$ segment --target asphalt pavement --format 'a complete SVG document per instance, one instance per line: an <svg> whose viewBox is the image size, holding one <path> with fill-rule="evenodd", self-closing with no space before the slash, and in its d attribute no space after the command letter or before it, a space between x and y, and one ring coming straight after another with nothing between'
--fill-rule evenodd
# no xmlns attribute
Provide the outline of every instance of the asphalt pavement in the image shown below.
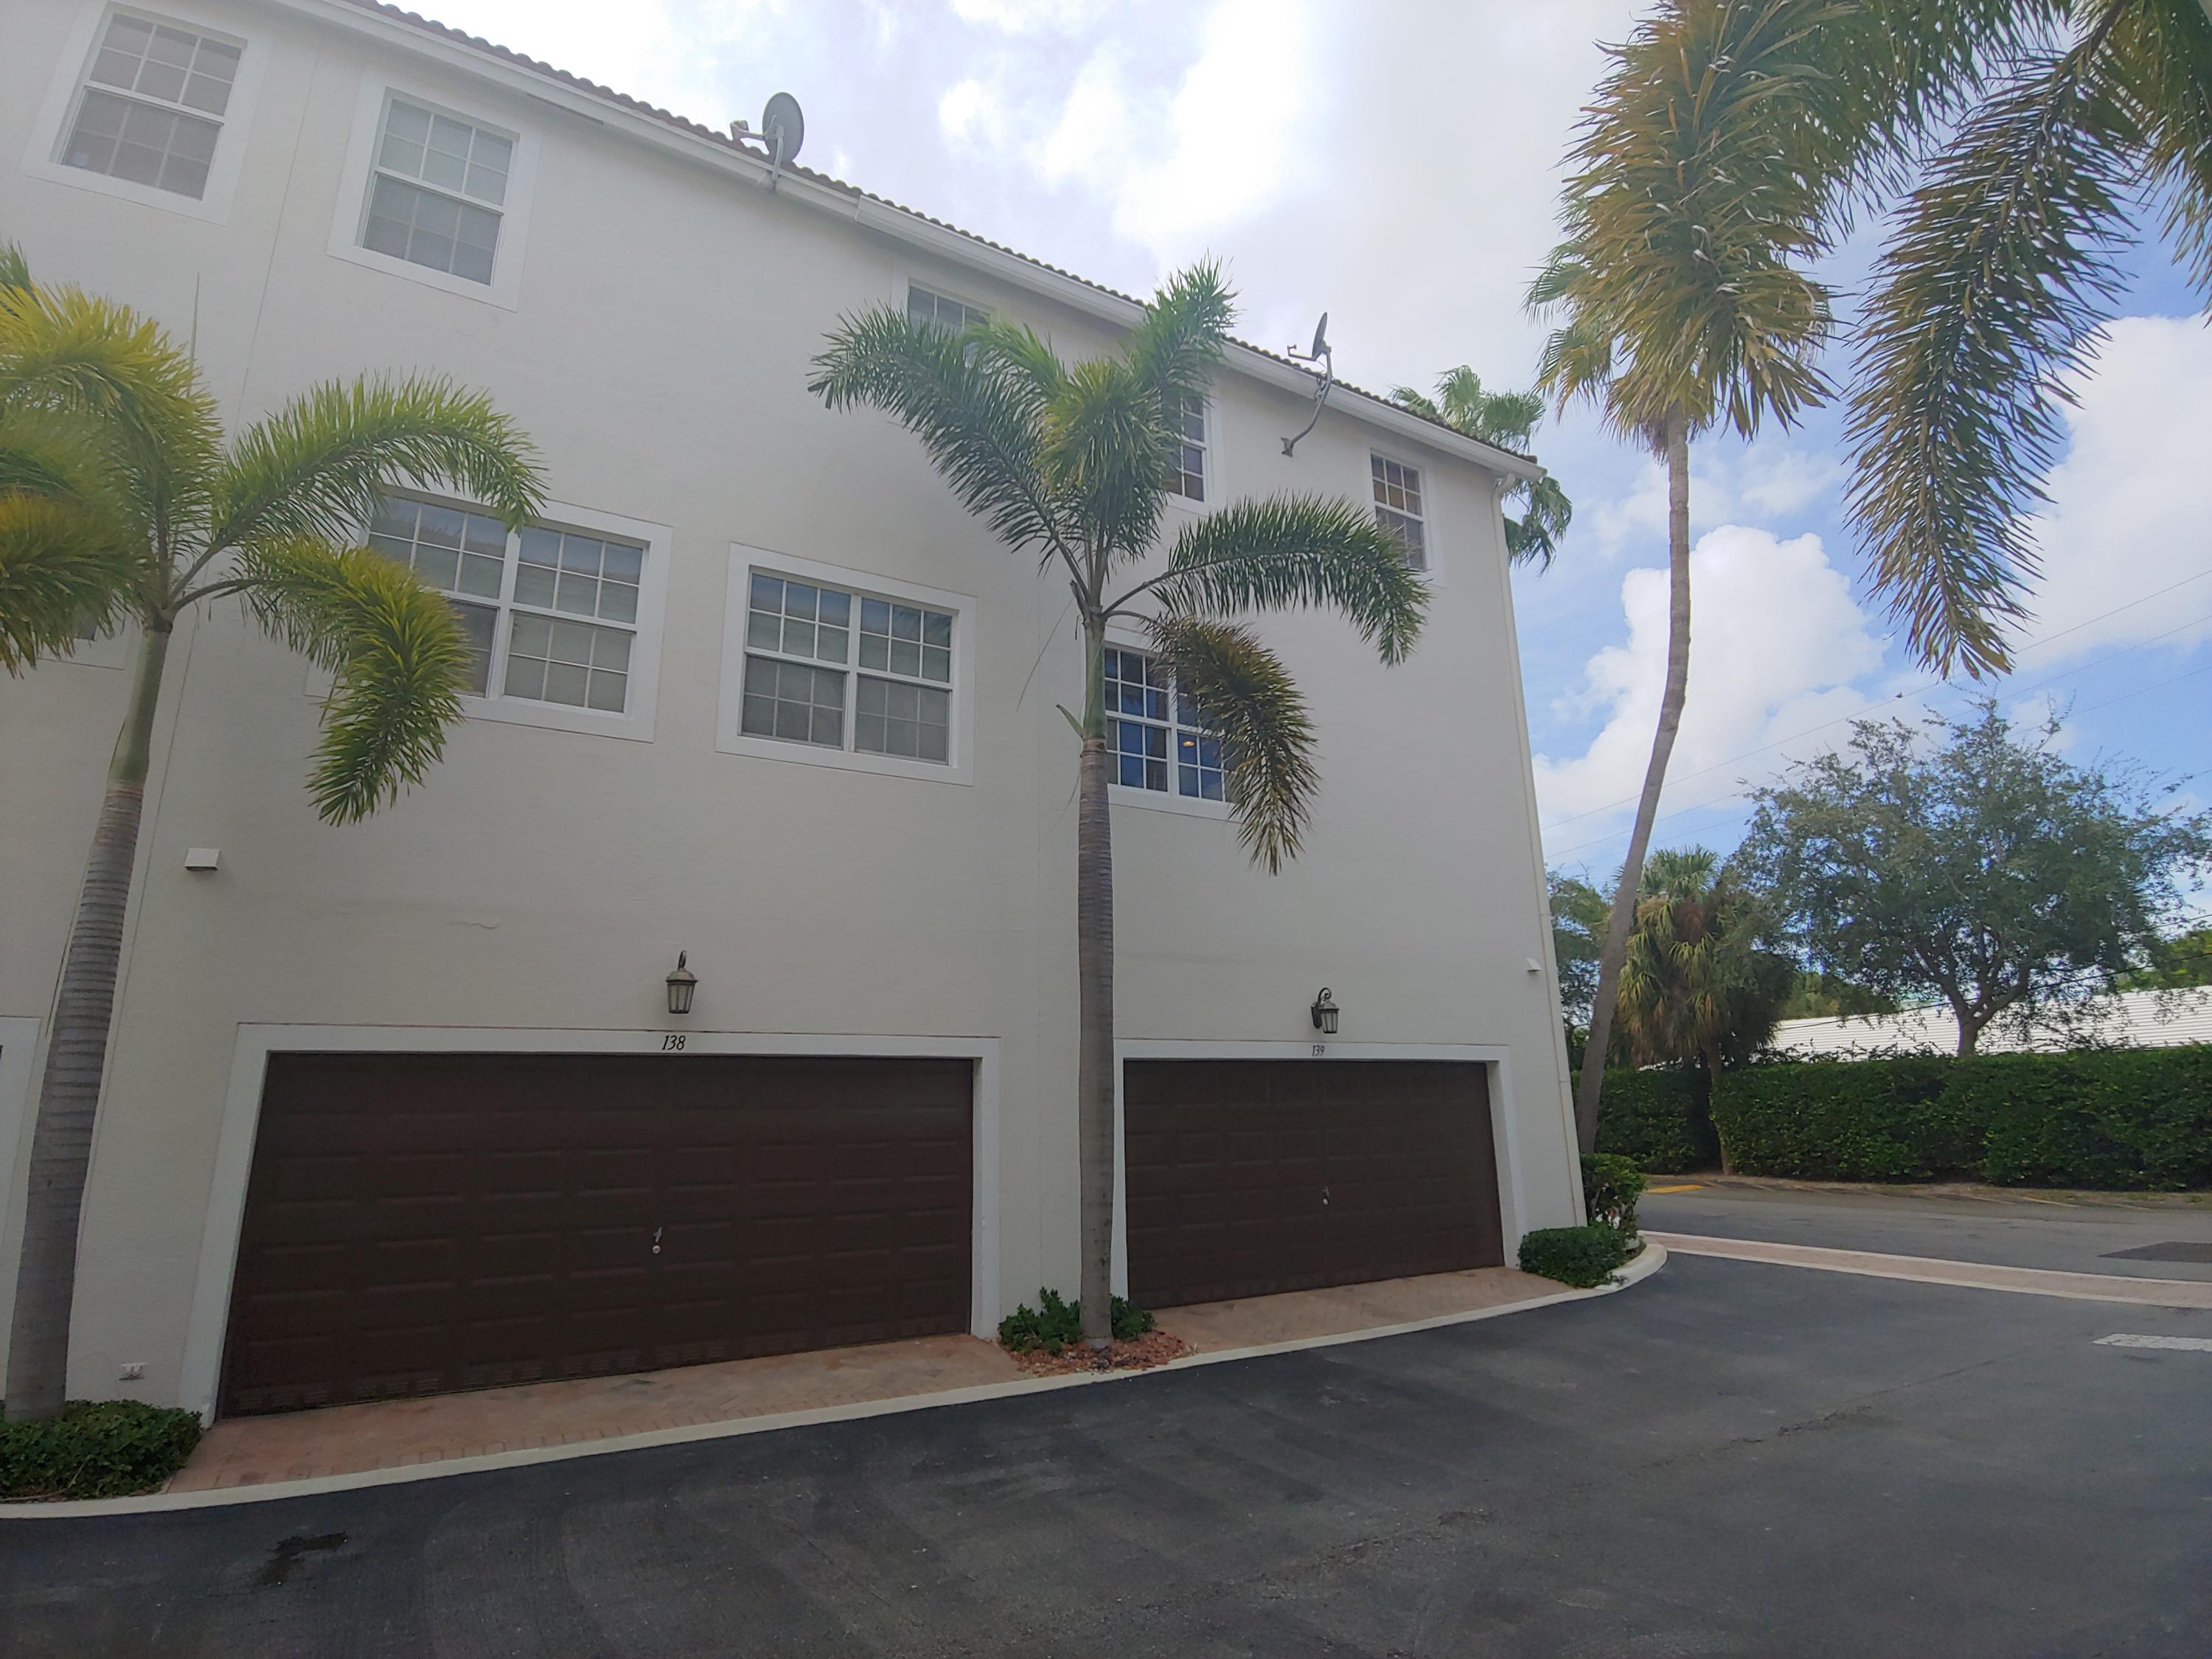
<svg viewBox="0 0 2212 1659"><path fill-rule="evenodd" d="M1648 1192L1638 1207L1641 1222L1653 1230L2089 1273L2212 1281L2212 1262L2114 1255L2177 1243L2212 1258L2212 1194L2075 1194L1929 1189L1837 1190L1769 1187L1692 1176L1651 1177L1655 1188L1702 1182L1692 1192Z"/></svg>
<svg viewBox="0 0 2212 1659"><path fill-rule="evenodd" d="M2203 1659L2212 1624L2212 1352L2100 1346L2115 1332L2212 1340L2212 1314L2101 1304L1684 1256L1620 1295L1426 1333L905 1415L269 1504L136 1516L0 1523L0 1650L15 1659L140 1654L576 1659L711 1655L1516 1656L1914 1655Z"/></svg>

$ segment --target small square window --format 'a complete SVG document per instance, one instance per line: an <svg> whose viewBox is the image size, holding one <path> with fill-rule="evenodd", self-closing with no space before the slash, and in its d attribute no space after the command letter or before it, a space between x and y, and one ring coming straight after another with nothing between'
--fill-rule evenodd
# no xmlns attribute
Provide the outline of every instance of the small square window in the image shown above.
<svg viewBox="0 0 2212 1659"><path fill-rule="evenodd" d="M1204 397L1184 397L1170 421L1170 435L1167 451L1167 476L1170 492L1197 503L1206 501L1209 453L1207 404Z"/></svg>
<svg viewBox="0 0 2212 1659"><path fill-rule="evenodd" d="M956 332L973 325L988 320L988 311L933 292L916 285L908 284L907 313L915 322L939 325Z"/></svg>
<svg viewBox="0 0 2212 1659"><path fill-rule="evenodd" d="M1399 539L1409 567L1418 570L1426 570L1428 562L1421 475L1418 468L1378 455L1370 455L1371 482L1376 520Z"/></svg>
<svg viewBox="0 0 2212 1659"><path fill-rule="evenodd" d="M1115 761L1115 783L1123 787L1197 801L1225 802L1225 770L1219 738L1207 728L1195 701L1176 688L1164 665L1146 653L1109 647L1103 654L1104 698L1109 713L1109 743Z"/></svg>
<svg viewBox="0 0 2212 1659"><path fill-rule="evenodd" d="M395 96L389 100L380 128L360 242L368 250L488 286L493 280L514 149L514 138Z"/></svg>
<svg viewBox="0 0 2212 1659"><path fill-rule="evenodd" d="M240 46L181 27L118 12L108 15L58 156L62 164L197 200L203 198L243 53Z"/></svg>

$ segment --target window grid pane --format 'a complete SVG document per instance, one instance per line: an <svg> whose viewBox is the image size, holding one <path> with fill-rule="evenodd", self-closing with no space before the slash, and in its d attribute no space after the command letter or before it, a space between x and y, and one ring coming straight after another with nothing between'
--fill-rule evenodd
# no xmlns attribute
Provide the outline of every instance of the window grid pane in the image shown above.
<svg viewBox="0 0 2212 1659"><path fill-rule="evenodd" d="M484 284L491 282L500 224L500 215L461 200L379 173L374 181L362 245L374 251Z"/></svg>
<svg viewBox="0 0 2212 1659"><path fill-rule="evenodd" d="M989 314L987 311L909 283L908 297L908 314L911 319L920 324L940 325L952 331L959 331L972 324L987 321Z"/></svg>
<svg viewBox="0 0 2212 1659"><path fill-rule="evenodd" d="M1187 799L1225 802L1225 764L1219 738L1206 729L1203 713L1194 699L1176 690L1162 665L1145 653L1109 647L1103 656L1104 698L1109 712L1109 742L1115 760L1115 782L1121 787L1164 793L1171 792ZM1173 750L1172 785L1170 761Z"/></svg>
<svg viewBox="0 0 2212 1659"><path fill-rule="evenodd" d="M1370 455L1371 479L1376 520L1401 541L1409 566L1419 570L1426 567L1425 518L1419 469L1375 455Z"/></svg>
<svg viewBox="0 0 2212 1659"><path fill-rule="evenodd" d="M145 100L184 106L218 118L225 112L241 56L240 48L168 24L155 25L136 17L112 15L88 79Z"/></svg>
<svg viewBox="0 0 2212 1659"><path fill-rule="evenodd" d="M220 129L219 123L173 110L157 107L93 88L87 88L61 158L64 164L198 199L203 197Z"/></svg>
<svg viewBox="0 0 2212 1659"><path fill-rule="evenodd" d="M854 707L851 750L949 764L953 615L756 570L748 576L744 681L739 722L742 732L840 748L849 746L842 720L849 680ZM817 663L871 671L853 675L817 666Z"/></svg>
<svg viewBox="0 0 2212 1659"><path fill-rule="evenodd" d="M842 672L750 654L746 659L741 713L741 730L749 734L842 749L844 744L843 715L846 676Z"/></svg>
<svg viewBox="0 0 2212 1659"><path fill-rule="evenodd" d="M1203 397L1185 397L1170 423L1173 433L1168 450L1168 486L1171 492L1197 502L1206 501L1206 404Z"/></svg>
<svg viewBox="0 0 2212 1659"><path fill-rule="evenodd" d="M513 141L450 116L438 114L395 98L387 111L378 153L378 166L386 172L477 200L495 208L502 205L512 161Z"/></svg>

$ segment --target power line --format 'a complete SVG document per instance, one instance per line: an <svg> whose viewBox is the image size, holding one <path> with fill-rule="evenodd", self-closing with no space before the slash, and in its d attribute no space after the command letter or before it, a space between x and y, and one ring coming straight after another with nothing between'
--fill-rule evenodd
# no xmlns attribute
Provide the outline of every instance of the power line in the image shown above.
<svg viewBox="0 0 2212 1659"><path fill-rule="evenodd" d="M1669 784L1685 782L1772 749L1817 733L1899 701L1908 700L1916 702L1954 684L1943 678L1911 692L1899 691L1888 698L1869 702L1853 713L1835 718L1796 733L1755 747L1668 781ZM2201 571L2022 646L2021 653L2039 649L2059 639L2198 580L2212 575L2212 566ZM1553 830L1634 803L1641 797L1634 795L1555 821L1543 828ZM2069 675L2112 659L2110 655L2094 663L2064 672ZM2150 643L2168 635L2160 635L2136 644ZM2040 687L2032 686L2023 690L2031 691ZM2168 630L2168 634L2182 630L2178 629Z"/></svg>

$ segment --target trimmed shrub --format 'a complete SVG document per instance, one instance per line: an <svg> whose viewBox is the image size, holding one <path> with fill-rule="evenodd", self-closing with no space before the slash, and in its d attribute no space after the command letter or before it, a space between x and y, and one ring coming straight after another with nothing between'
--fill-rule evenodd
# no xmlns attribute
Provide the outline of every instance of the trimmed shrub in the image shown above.
<svg viewBox="0 0 2212 1659"><path fill-rule="evenodd" d="M1636 1205L1648 1183L1632 1159L1601 1152L1583 1155L1581 1161L1586 1212L1590 1222L1607 1224L1626 1236L1637 1232Z"/></svg>
<svg viewBox="0 0 2212 1659"><path fill-rule="evenodd" d="M1972 1167L1979 1138L1942 1103L1951 1061L1939 1057L1907 1057L1887 1060L1829 1060L1757 1065L1723 1074L1713 1091L1712 1117L1735 1173L1815 1179L1886 1182L1918 1181Z"/></svg>
<svg viewBox="0 0 2212 1659"><path fill-rule="evenodd" d="M129 1495L155 1488L181 1468L198 1442L203 1429L198 1414L187 1410L157 1407L133 1401L70 1401L58 1416L45 1421L0 1424L0 1499L94 1498Z"/></svg>
<svg viewBox="0 0 2212 1659"><path fill-rule="evenodd" d="M1040 1307L1034 1310L1025 1303L1001 1321L998 1334L1001 1345L1014 1353L1041 1352L1054 1355L1081 1339L1080 1304L1069 1302L1050 1288L1040 1288ZM1111 1333L1115 1340L1132 1341L1152 1331L1156 1323L1151 1311L1133 1307L1122 1297L1114 1297L1110 1307Z"/></svg>
<svg viewBox="0 0 2212 1659"><path fill-rule="evenodd" d="M1601 1091L1596 1145L1598 1152L1629 1158L1639 1170L1659 1173L1677 1173L1711 1169L1719 1162L1719 1145L1705 1103L1704 1074L1695 1068L1654 1069L1612 1068L1607 1072Z"/></svg>
<svg viewBox="0 0 2212 1659"><path fill-rule="evenodd" d="M2166 1048L2084 1050L2057 1054L1998 1054L1960 1060L1936 1056L1763 1064L1724 1075L1714 1093L1714 1117L1738 1172L1813 1179L1904 1181L1962 1176L2009 1185L2049 1185L2118 1189L2174 1189L2212 1184L2212 1044Z"/></svg>
<svg viewBox="0 0 2212 1659"><path fill-rule="evenodd" d="M1519 1250L1519 1265L1522 1271L1552 1279L1577 1288L1593 1288L1607 1283L1628 1257L1628 1238L1621 1231L1601 1222L1582 1226L1544 1229L1531 1231L1523 1236Z"/></svg>

